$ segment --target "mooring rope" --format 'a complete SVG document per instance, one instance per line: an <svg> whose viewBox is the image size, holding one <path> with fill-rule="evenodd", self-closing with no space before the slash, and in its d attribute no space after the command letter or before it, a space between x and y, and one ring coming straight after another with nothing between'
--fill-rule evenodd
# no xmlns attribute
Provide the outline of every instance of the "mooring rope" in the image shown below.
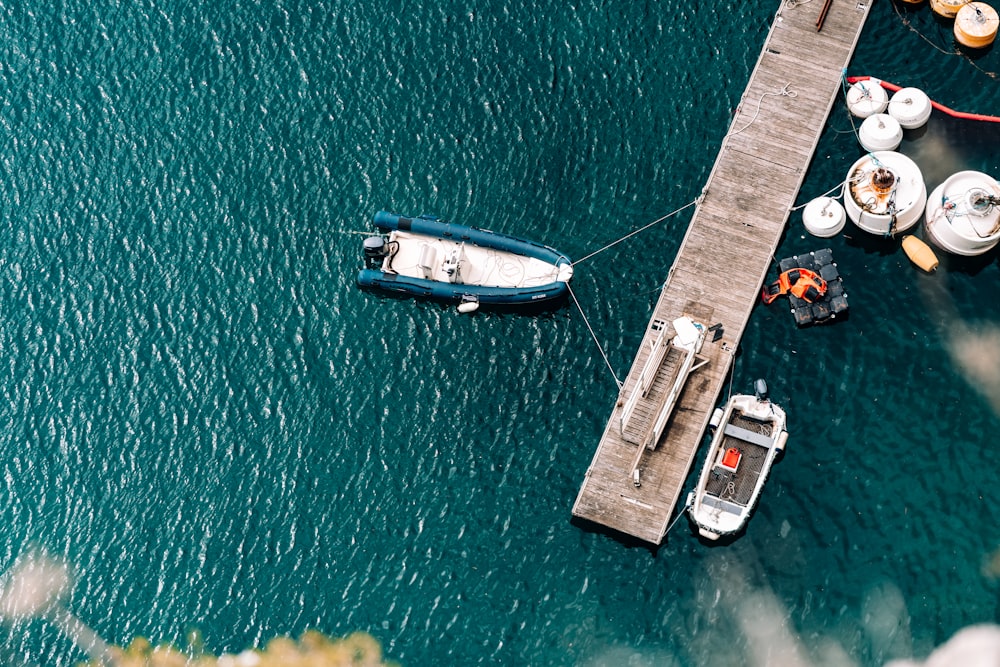
<svg viewBox="0 0 1000 667"><path fill-rule="evenodd" d="M684 516L685 512L689 509L690 505L686 502L673 521L669 526L665 532L664 537L671 531L680 519Z"/></svg>
<svg viewBox="0 0 1000 667"><path fill-rule="evenodd" d="M847 181L845 180L835 186L818 197L825 197L830 195L837 190L842 191L833 199L838 199L843 196L843 192L845 187L846 187ZM811 201L791 208L790 211L796 211L803 208L812 202Z"/></svg>
<svg viewBox="0 0 1000 667"><path fill-rule="evenodd" d="M954 55L962 57L969 65L978 70L983 74L993 79L1000 78L998 72L987 70L977 64L973 57L956 48L951 50L947 50L934 43L933 41L924 35L911 24L910 20L903 15L896 3L891 3L901 23L933 48L945 55ZM966 4L972 4L967 0Z"/></svg>
<svg viewBox="0 0 1000 667"><path fill-rule="evenodd" d="M847 69L843 67L842 72L841 85L848 117L855 139L860 145L860 134L859 129L855 121L854 113L851 111L849 97L850 83L847 76ZM865 92L866 96L870 95L866 90Z"/></svg>
<svg viewBox="0 0 1000 667"><path fill-rule="evenodd" d="M704 192L687 204L616 240L572 263L573 267L628 239L702 201L704 197ZM621 391L623 384L613 369L584 311L571 286L567 283L568 290L578 310L583 318L585 324L615 382Z"/></svg>
<svg viewBox="0 0 1000 667"><path fill-rule="evenodd" d="M779 92L766 92L762 94L758 100L756 110L752 119L741 128L730 133L730 136L738 134L745 130L754 123L758 116L760 111L761 104L764 98L768 96L786 96L792 98L797 98L797 92L789 90L791 84L789 83L784 85Z"/></svg>
<svg viewBox="0 0 1000 667"><path fill-rule="evenodd" d="M861 143L859 130L855 121L854 115L850 110L850 105L848 96L850 80L848 79L846 67L842 71L841 81L842 91L847 109L847 114L855 140ZM818 197L827 197L839 190L839 193L832 198L836 199L840 199L844 198L849 184L848 180L845 179ZM799 210L809 205L811 201L791 208L789 212Z"/></svg>
<svg viewBox="0 0 1000 667"><path fill-rule="evenodd" d="M623 384L615 373L606 354L605 353L578 300L569 283L566 283L568 290L582 317L586 326L590 333L606 365L620 390L622 389Z"/></svg>
<svg viewBox="0 0 1000 667"><path fill-rule="evenodd" d="M697 204L702 198L701 194L696 199L672 212L667 214L640 228L587 255L581 259L573 262L573 267L620 243L673 216L691 206Z"/></svg>

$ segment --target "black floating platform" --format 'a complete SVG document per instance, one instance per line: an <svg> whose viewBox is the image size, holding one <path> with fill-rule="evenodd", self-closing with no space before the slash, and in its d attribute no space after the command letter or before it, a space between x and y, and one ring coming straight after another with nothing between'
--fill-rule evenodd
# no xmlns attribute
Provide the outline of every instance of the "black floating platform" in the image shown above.
<svg viewBox="0 0 1000 667"><path fill-rule="evenodd" d="M788 296L791 306L791 311L796 323L799 327L828 322L838 317L846 317L848 310L847 295L840 275L830 249L820 249L812 252L783 259L779 263L779 272L783 272L796 268L804 268L815 272L827 282L827 290L823 297L812 303L790 294Z"/></svg>

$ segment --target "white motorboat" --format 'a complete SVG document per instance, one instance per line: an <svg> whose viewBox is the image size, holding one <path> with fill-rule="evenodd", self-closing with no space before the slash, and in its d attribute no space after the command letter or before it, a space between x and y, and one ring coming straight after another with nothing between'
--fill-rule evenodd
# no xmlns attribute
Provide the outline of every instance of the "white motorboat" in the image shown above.
<svg viewBox="0 0 1000 667"><path fill-rule="evenodd" d="M702 536L712 540L737 533L744 527L758 501L772 465L784 449L787 440L786 413L768 399L766 383L762 380L755 382L755 395L733 395L724 407L716 410L711 421L714 433L710 448L696 488L688 497L687 507L690 518Z"/></svg>
<svg viewBox="0 0 1000 667"><path fill-rule="evenodd" d="M480 304L492 306L520 306L549 302L566 296L573 269L571 259L554 249L536 242L488 230L441 221L432 216L408 217L380 210L373 219L380 233L366 238L363 247L366 267L358 273L357 285L411 296L424 297L457 304L460 312L474 312Z"/></svg>

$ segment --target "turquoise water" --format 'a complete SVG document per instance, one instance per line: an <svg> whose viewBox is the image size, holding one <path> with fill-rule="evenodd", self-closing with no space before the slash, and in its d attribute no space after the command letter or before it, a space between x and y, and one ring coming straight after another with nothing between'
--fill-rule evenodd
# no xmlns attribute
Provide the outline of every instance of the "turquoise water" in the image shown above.
<svg viewBox="0 0 1000 667"><path fill-rule="evenodd" d="M0 570L34 546L73 564L76 584L64 605L108 640L178 641L198 627L211 651L235 650L314 627L333 635L366 629L403 664L722 665L787 663L790 650L806 664L868 665L928 652L965 625L1000 621L997 575L984 565L1000 543L993 507L1000 403L1000 273L995 254L977 262L946 261L933 277L919 274L897 248L848 233L826 242L806 237L794 213L779 256L830 246L846 278L851 317L830 327L798 330L781 307L754 310L734 372L735 389L762 375L790 416L792 439L746 534L726 548L704 545L682 520L658 550L621 542L570 523L570 509L616 396L616 387L579 313L571 306L537 316L485 313L465 318L435 304L387 299L354 288L362 231L377 208L432 213L544 241L578 258L693 200L704 183L774 14L775 2L742 2L736 11L680 3L338 2L236 3L0 3L0 208L1 434ZM922 88L952 108L987 113L1000 111L995 50L973 59L947 54L951 35L924 7L908 12L909 30L888 1L876 3L851 70ZM690 216L683 214L578 266L574 289L617 374L625 374ZM1000 132L934 116L926 132L903 142L933 184L956 167L1000 173ZM34 619L0 628L0 663L67 666L84 656L47 621ZM803 188L801 203L837 185L859 153L843 104L837 104Z"/></svg>

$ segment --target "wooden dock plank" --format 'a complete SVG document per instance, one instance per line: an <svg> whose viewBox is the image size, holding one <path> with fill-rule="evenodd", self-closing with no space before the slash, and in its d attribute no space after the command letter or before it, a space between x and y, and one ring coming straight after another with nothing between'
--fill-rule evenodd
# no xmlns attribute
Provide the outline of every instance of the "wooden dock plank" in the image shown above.
<svg viewBox="0 0 1000 667"><path fill-rule="evenodd" d="M586 474L572 510L574 516L656 545L662 542L711 415L724 388L739 341L757 300L799 189L836 96L840 93L842 72L848 64L870 9L870 0L833 3L820 33L815 25L819 7L813 3L779 9L680 248L653 311L651 320ZM689 376L658 444L642 451L622 438L619 427L622 407L635 389L656 333L653 321L671 322L684 314L707 326L720 325L723 333L717 341L710 334L700 353L709 362ZM640 481L637 487L631 475L632 465L639 460ZM724 267L725 280L719 280L720 267ZM786 87L794 96L778 94Z"/></svg>

